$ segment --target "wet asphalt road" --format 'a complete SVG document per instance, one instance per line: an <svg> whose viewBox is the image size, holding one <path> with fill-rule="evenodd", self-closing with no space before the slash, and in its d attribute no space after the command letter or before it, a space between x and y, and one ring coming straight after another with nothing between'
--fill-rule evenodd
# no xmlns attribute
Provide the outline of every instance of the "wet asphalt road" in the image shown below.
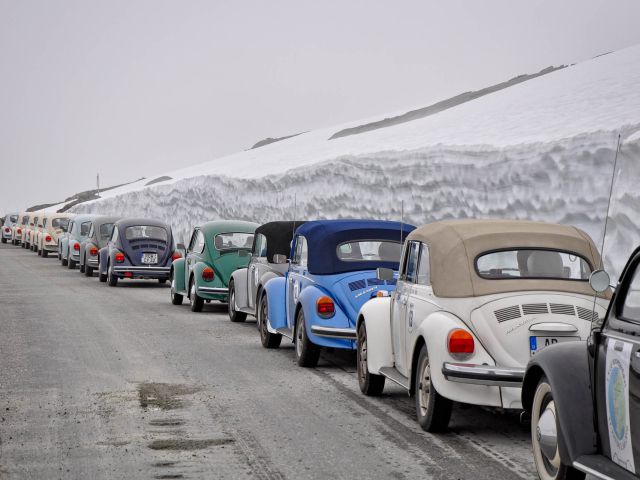
<svg viewBox="0 0 640 480"><path fill-rule="evenodd" d="M262 348L254 320L232 325L223 306L211 303L200 315L170 304L169 289L154 282L122 282L114 289L62 267L56 258L42 259L32 252L9 245L0 245L0 478L65 478L215 478L304 479L308 478L483 479L536 478L532 461L528 428L519 425L517 413L501 413L474 407L455 407L450 433L435 436L423 432L414 421L413 400L391 385L380 398L366 398L358 391L354 354L326 353L315 371L297 367L290 343L273 352Z"/></svg>

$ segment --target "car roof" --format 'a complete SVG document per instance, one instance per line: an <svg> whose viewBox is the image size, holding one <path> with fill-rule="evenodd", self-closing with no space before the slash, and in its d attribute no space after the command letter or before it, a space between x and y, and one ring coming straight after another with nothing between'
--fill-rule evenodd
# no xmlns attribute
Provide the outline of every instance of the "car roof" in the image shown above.
<svg viewBox="0 0 640 480"><path fill-rule="evenodd" d="M216 220L201 224L198 228L207 236L214 235L221 233L241 232L246 233L254 233L259 224L252 222L237 220Z"/></svg>
<svg viewBox="0 0 640 480"><path fill-rule="evenodd" d="M266 236L267 260L272 263L274 254L279 254L289 256L291 248L291 243L296 229L306 222L301 220L299 221L275 221L266 223L258 227L255 232L257 236L259 234Z"/></svg>
<svg viewBox="0 0 640 480"><path fill-rule="evenodd" d="M434 222L417 228L408 236L407 241L417 240L429 245L430 277L434 294L441 297L468 297L518 291L537 290L551 290L591 295L595 294L587 282L549 279L486 279L479 276L476 271L475 263L478 256L493 251L521 248L538 249L547 249L571 252L583 257L590 263L592 268L599 268L601 263L599 252L592 239L584 231L572 226L522 220L476 219L465 219Z"/></svg>
<svg viewBox="0 0 640 480"><path fill-rule="evenodd" d="M170 229L170 225L168 223L161 220L148 218L140 218L128 217L126 218L122 218L115 222L115 225L119 227L124 227L141 225L152 226L156 226Z"/></svg>

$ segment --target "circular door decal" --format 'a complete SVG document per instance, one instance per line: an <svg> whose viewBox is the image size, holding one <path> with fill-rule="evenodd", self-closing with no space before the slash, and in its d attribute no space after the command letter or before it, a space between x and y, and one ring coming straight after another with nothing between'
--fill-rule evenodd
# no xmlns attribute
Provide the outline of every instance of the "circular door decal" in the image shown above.
<svg viewBox="0 0 640 480"><path fill-rule="evenodd" d="M620 447L623 448L626 441L625 435L627 430L626 419L626 405L627 401L626 396L626 381L622 366L619 361L614 360L610 367L607 386L607 395L609 399L609 419L612 432L617 440L621 443Z"/></svg>

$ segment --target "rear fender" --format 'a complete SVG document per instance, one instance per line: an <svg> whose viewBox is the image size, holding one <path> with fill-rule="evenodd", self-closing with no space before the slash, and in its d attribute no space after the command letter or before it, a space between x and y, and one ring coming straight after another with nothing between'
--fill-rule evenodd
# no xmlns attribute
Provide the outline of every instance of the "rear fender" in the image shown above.
<svg viewBox="0 0 640 480"><path fill-rule="evenodd" d="M264 286L264 290L267 296L267 302L268 310L267 317L269 322L269 326L273 329L283 328L287 327L286 314L286 300L285 296L286 290L286 281L284 277L270 279Z"/></svg>
<svg viewBox="0 0 640 480"><path fill-rule="evenodd" d="M379 374L379 370L384 367L390 367L394 366L391 335L391 320L390 316L391 308L391 297L380 297L371 299L363 305L359 312L356 327L357 332L363 322L365 325L367 336L367 365L369 373Z"/></svg>
<svg viewBox="0 0 640 480"><path fill-rule="evenodd" d="M241 268L234 271L231 276L230 282L233 281L235 288L235 303L237 308L241 309L248 308L247 280L248 268Z"/></svg>
<svg viewBox="0 0 640 480"><path fill-rule="evenodd" d="M202 277L202 273L204 269L208 267L212 268L210 265L204 262L200 261L193 266L192 273L196 286L217 287L222 288L226 288L219 276L218 271L214 269L214 277L212 281L204 281Z"/></svg>
<svg viewBox="0 0 640 480"><path fill-rule="evenodd" d="M587 349L584 342L568 342L547 347L532 358L527 367L522 389L522 405L527 412L531 413L536 388L543 375L547 378L551 387L557 413L557 420L559 424L560 454L563 463L570 465L582 455L593 454L597 452L597 436L594 424L594 414Z"/></svg>
<svg viewBox="0 0 640 480"><path fill-rule="evenodd" d="M186 292L185 281L185 258L180 258L175 260L172 264L171 269L175 283L175 292Z"/></svg>
<svg viewBox="0 0 640 480"><path fill-rule="evenodd" d="M105 248L100 249L98 254L99 260L99 272L103 274L107 274L108 252L108 247L103 247Z"/></svg>
<svg viewBox="0 0 640 480"><path fill-rule="evenodd" d="M412 386L411 391L415 391L415 380L414 369L423 344L427 347L431 369L431 380L438 393L447 398L455 401L472 404L498 407L502 407L502 402L500 394L500 387L469 384L447 381L442 373L442 367L444 362L456 363L461 362L449 354L447 346L447 338L452 329L463 329L470 333L474 339L474 354L461 363L495 365L495 361L489 354L466 324L460 319L451 313L440 311L428 316L420 322L417 331L409 337L414 339L411 349L411 368L409 372Z"/></svg>

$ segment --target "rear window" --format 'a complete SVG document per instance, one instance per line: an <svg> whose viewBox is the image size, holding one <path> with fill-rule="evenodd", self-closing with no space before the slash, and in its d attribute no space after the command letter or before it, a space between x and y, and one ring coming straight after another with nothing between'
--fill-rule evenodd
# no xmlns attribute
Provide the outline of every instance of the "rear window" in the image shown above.
<svg viewBox="0 0 640 480"><path fill-rule="evenodd" d="M337 256L342 261L356 261L360 262L364 261L387 262L399 262L400 259L402 246L399 242L389 241L355 240L341 243L337 248Z"/></svg>
<svg viewBox="0 0 640 480"><path fill-rule="evenodd" d="M16 223L17 222L19 217L17 216L19 215L12 215L9 217L9 221L12 223Z"/></svg>
<svg viewBox="0 0 640 480"><path fill-rule="evenodd" d="M102 240L109 240L111 237L113 229L114 224L112 223L104 223L106 224L101 224L99 227L98 238Z"/></svg>
<svg viewBox="0 0 640 480"><path fill-rule="evenodd" d="M130 226L126 228L125 233L125 238L129 240L140 239L144 239L148 238L160 240L166 242L168 239L168 234L165 228L155 226L139 225L137 226Z"/></svg>
<svg viewBox="0 0 640 480"><path fill-rule="evenodd" d="M63 230L67 229L69 223L69 219L67 218L54 218L52 221L51 226L56 229L63 229Z"/></svg>
<svg viewBox="0 0 640 480"><path fill-rule="evenodd" d="M85 222L81 224L80 229L80 235L82 236L86 236L88 235L91 228L91 226L92 222L88 221L90 222Z"/></svg>
<svg viewBox="0 0 640 480"><path fill-rule="evenodd" d="M234 250L243 249L252 250L254 234L253 233L237 232L230 232L228 233L223 233L219 234L214 237L214 245L217 250Z"/></svg>
<svg viewBox="0 0 640 480"><path fill-rule="evenodd" d="M588 261L575 253L551 250L533 249L514 249L512 250L490 252L479 256L476 260L476 270L481 277L487 279L554 279L588 281L592 269Z"/></svg>

